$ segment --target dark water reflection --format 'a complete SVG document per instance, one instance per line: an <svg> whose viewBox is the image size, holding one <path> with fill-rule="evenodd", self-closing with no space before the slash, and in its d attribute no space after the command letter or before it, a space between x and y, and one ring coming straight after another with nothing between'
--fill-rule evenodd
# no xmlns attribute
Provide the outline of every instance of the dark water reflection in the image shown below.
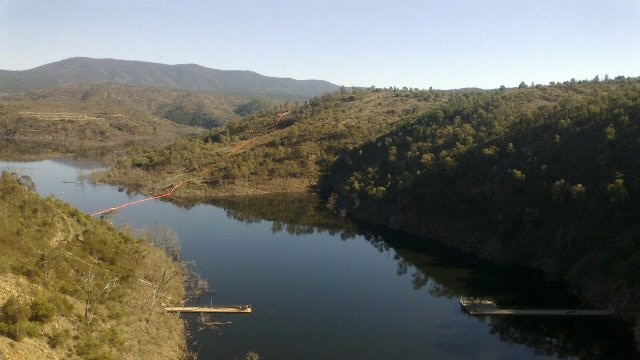
<svg viewBox="0 0 640 360"><path fill-rule="evenodd" d="M640 359L628 324L609 319L538 317L470 317L460 311L457 296L491 296L504 305L541 307L580 306L579 300L561 284L547 281L541 274L519 268L494 266L431 241L396 232L368 227L331 214L314 197L297 195L223 199L209 204L153 202L123 210L114 217L114 222L149 228L161 223L172 227L182 240L182 258L196 263L196 270L204 276L215 291L213 299L217 304L253 304L254 314L250 316L217 316L216 321L232 323L217 330L202 329L189 317L192 349L197 350L201 359L230 359L254 350L264 359L535 359L558 358L593 359ZM53 194L88 213L143 197L109 186L93 186L84 182L70 182L76 177L87 172L65 163L45 161L30 163L0 163L0 168L31 175L42 195Z"/></svg>
<svg viewBox="0 0 640 360"><path fill-rule="evenodd" d="M547 308L584 308L577 295L572 293L564 283L547 280L542 273L514 266L499 266L485 262L475 257L447 247L437 242L387 229L354 223L329 213L316 198L306 195L271 196L217 200L214 205L224 207L228 216L236 220L250 223L271 220L273 233L284 231L296 235L325 231L346 241L361 236L381 253L392 254L397 264L396 275L410 277L413 289L420 290L426 287L430 295L455 300L460 296L491 297L501 304L518 307ZM476 321L489 323L490 333L506 343L525 345L533 349L535 354L563 358L598 359L640 359L639 353L628 324L610 318L524 317L477 317ZM437 345L445 352L464 358L476 358L473 347L462 346L458 341L443 341Z"/></svg>
<svg viewBox="0 0 640 360"><path fill-rule="evenodd" d="M121 153L125 149L133 145L134 141L129 141L117 144L96 144L93 142L83 145L73 141L63 142L56 140L30 139L22 139L18 140L0 136L0 152L2 160L11 161L32 161L36 159L46 159L57 154L73 154L73 158L83 161L101 161L109 158L113 158L114 154Z"/></svg>

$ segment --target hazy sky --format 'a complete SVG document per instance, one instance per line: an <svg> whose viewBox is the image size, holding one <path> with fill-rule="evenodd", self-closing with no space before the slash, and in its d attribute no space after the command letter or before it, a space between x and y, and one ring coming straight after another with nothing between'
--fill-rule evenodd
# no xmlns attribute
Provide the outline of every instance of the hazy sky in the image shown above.
<svg viewBox="0 0 640 360"><path fill-rule="evenodd" d="M495 88L501 85L516 86L521 81L541 83L617 75L640 76L640 0L516 0L502 1L480 0L399 1L359 0L324 0L274 1L262 0L196 1L52 1L0 0L0 70L22 70L75 56L140 60L172 64L195 63L211 68L251 70L265 75L301 79L323 79L342 85L452 88L469 87Z"/></svg>

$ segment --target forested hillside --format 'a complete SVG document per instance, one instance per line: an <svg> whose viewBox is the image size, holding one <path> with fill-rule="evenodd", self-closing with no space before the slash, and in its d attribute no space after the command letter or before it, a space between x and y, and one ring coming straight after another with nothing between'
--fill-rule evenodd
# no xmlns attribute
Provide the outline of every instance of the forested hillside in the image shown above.
<svg viewBox="0 0 640 360"><path fill-rule="evenodd" d="M184 356L186 343L182 322L177 315L165 313L162 304L178 304L184 297L182 267L172 261L168 255L175 258L175 247L166 247L164 251L151 245L155 238L159 244L161 239L146 234L138 238L115 229L106 222L90 218L72 207L50 197L43 199L32 191L33 184L27 176L18 178L4 171L0 177L0 358L15 359L35 359L80 358L87 359L180 358Z"/></svg>
<svg viewBox="0 0 640 360"><path fill-rule="evenodd" d="M261 112L203 134L199 137L189 140L182 139L163 149L146 149L139 147L130 149L127 156L120 159L108 174L102 174L98 179L111 183L128 184L147 192L159 191L170 185L164 180L190 180L176 196L187 195L197 197L219 195L306 191L342 152L389 131L402 122L413 119L436 104L447 101L449 95L443 92L420 90L407 90L356 89L312 99L300 105L284 104L274 110Z"/></svg>
<svg viewBox="0 0 640 360"><path fill-rule="evenodd" d="M640 309L640 166L640 83L637 78L604 81L576 82L513 90L451 95L448 102L341 156L324 176L320 184L323 194L334 209L355 218L431 237L494 260L517 263L543 269L549 274L566 279L578 287L583 295L594 304L613 306L628 318L634 318Z"/></svg>

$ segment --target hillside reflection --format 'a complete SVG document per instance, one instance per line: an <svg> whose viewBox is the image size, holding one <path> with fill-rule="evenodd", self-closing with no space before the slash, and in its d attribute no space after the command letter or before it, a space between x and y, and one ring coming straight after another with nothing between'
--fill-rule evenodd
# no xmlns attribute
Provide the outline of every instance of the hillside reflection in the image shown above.
<svg viewBox="0 0 640 360"><path fill-rule="evenodd" d="M240 197L214 200L211 204L224 208L228 217L247 223L272 221L272 231L276 233L285 231L295 236L323 232L338 236L344 241L354 240L361 236L380 252L393 257L397 264L396 273L400 276L409 276L414 290L426 290L430 296L456 299L460 296L492 297L500 304L511 306L532 306L538 308L581 307L579 299L570 292L563 283L548 281L541 273L512 266L497 266L452 249L434 241L352 222L329 212L316 197L304 194L244 198ZM475 321L487 322L490 327L490 332L504 342L524 345L533 349L536 353L564 358L593 359L640 359L640 354L628 324L612 319L602 318L519 317L477 317ZM461 310L460 316L468 316Z"/></svg>
<svg viewBox="0 0 640 360"><path fill-rule="evenodd" d="M0 151L2 161L29 161L47 159L55 155L59 156L67 154L73 154L72 157L79 160L89 160L95 162L100 162L113 157L124 149L129 147L134 143L130 141L115 145L104 144L73 144L69 142L63 142L51 140L37 139L23 139L17 140L0 136Z"/></svg>

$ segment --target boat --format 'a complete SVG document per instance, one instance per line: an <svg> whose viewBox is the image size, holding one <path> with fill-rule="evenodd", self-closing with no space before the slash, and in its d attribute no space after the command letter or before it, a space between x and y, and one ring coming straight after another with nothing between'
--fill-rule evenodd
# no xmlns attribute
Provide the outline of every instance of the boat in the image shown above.
<svg viewBox="0 0 640 360"><path fill-rule="evenodd" d="M517 315L540 316L593 316L597 315L602 316L609 316L613 314L613 310L581 309L537 309L515 308L499 308L493 299L487 298L460 297L459 302L463 310L470 315L476 315L480 316L489 315Z"/></svg>
<svg viewBox="0 0 640 360"><path fill-rule="evenodd" d="M477 305L486 306L496 306L496 304L494 300L490 298L485 298L465 297L461 296L459 299L459 303L464 307L471 306L479 306Z"/></svg>

